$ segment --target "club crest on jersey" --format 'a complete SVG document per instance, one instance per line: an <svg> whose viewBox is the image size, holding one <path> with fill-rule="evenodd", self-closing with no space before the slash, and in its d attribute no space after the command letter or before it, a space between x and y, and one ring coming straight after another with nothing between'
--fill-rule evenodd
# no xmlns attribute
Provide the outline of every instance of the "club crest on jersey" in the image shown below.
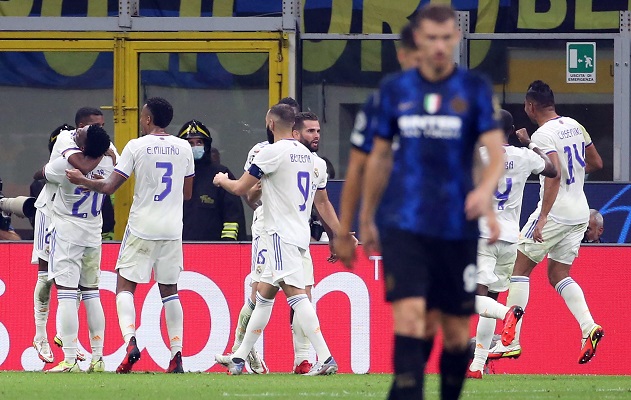
<svg viewBox="0 0 631 400"><path fill-rule="evenodd" d="M316 178L319 177L319 173L318 168L314 168L314 174Z"/></svg>
<svg viewBox="0 0 631 400"><path fill-rule="evenodd" d="M424 108L426 112L430 114L434 114L440 109L441 103L441 96L438 94L432 93L430 94L426 94L424 100Z"/></svg>
<svg viewBox="0 0 631 400"><path fill-rule="evenodd" d="M451 109L458 114L461 114L466 112L468 108L468 102L464 99L458 96L455 96L450 103L450 105Z"/></svg>

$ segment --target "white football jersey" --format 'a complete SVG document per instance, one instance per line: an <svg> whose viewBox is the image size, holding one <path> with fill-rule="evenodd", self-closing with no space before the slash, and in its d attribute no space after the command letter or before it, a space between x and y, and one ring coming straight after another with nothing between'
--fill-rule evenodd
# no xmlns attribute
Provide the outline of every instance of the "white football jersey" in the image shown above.
<svg viewBox="0 0 631 400"><path fill-rule="evenodd" d="M73 154L80 151L74 140L74 135L75 131L62 130L57 137L48 161L50 163L66 154L68 157ZM52 204L49 200L51 200L57 188L57 185L49 182L46 182L35 203L35 207L45 214L51 216Z"/></svg>
<svg viewBox="0 0 631 400"><path fill-rule="evenodd" d="M312 190L315 194L315 190L320 189L320 190L325 189L328 181L328 174L326 162L315 153L311 153L314 157L314 174L315 178L312 186Z"/></svg>
<svg viewBox="0 0 631 400"><path fill-rule="evenodd" d="M79 246L96 247L101 244L102 216L101 209L106 195L80 188L69 181L66 177L65 170L73 167L65 158L59 157L46 165L44 170L47 181L56 188L52 203L52 222L57 236L65 241ZM113 158L109 157L103 157L97 167L86 176L91 179L94 174L107 178L114 170Z"/></svg>
<svg viewBox="0 0 631 400"><path fill-rule="evenodd" d="M115 171L127 179L134 172L135 178L134 195L127 226L133 235L146 240L172 240L181 239L183 223L183 187L185 177L192 177L195 173L195 166L191 147L187 141L168 134L160 135L149 134L139 138L130 140L123 150Z"/></svg>
<svg viewBox="0 0 631 400"><path fill-rule="evenodd" d="M76 130L62 130L57 137L49 159L49 164L62 156L67 159L73 154L81 152L74 139ZM57 189L56 185L47 182L36 200L35 207L37 208L46 215L51 216L50 212L52 211L52 197ZM110 147L118 158L118 154L113 144L111 142ZM74 168L72 165L70 168Z"/></svg>
<svg viewBox="0 0 631 400"><path fill-rule="evenodd" d="M505 174L499 181L493 200L493 205L500 228L499 240L511 243L517 243L519 236L519 224L524 190L527 179L531 174L539 174L545 167L545 161L533 151L526 148L521 148L505 145ZM481 217L479 220L480 238L490 238L486 217ZM488 154L484 146L480 150L481 159L484 163L488 163Z"/></svg>
<svg viewBox="0 0 631 400"><path fill-rule="evenodd" d="M583 189L585 174L585 148L592 144L589 135L581 124L569 117L558 117L545 123L532 136L532 141L546 153L556 152L560 161L561 171L561 179L559 192L549 214L550 218L557 223L567 225L574 225L589 222L589 207ZM540 176L540 199L536 212L540 211L544 188L545 177Z"/></svg>
<svg viewBox="0 0 631 400"><path fill-rule="evenodd" d="M259 236L264 230L264 221L263 208L260 206L254 210L251 230L253 238ZM267 140L256 144L251 148L248 154L244 167L244 171L247 173L251 166L255 156L259 153L262 148L270 144Z"/></svg>
<svg viewBox="0 0 631 400"><path fill-rule="evenodd" d="M307 249L310 241L310 234L309 221L316 185L319 178L314 175L315 158L311 152L297 140L291 139L283 139L264 147L254 158L252 164L259 168L262 174L263 195L262 193L265 231L270 235L278 234L283 242L295 245L303 249Z"/></svg>

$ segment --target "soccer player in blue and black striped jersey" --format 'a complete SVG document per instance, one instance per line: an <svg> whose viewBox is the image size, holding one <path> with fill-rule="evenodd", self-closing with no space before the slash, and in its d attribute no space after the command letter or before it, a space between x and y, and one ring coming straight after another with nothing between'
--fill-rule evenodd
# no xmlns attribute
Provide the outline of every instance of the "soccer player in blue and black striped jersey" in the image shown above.
<svg viewBox="0 0 631 400"><path fill-rule="evenodd" d="M491 199L503 170L502 133L498 127L499 107L494 107L491 85L480 76L455 66L453 56L460 37L453 8L442 5L430 5L421 9L415 21L414 35L421 54L419 68L407 71L384 81L380 89L376 134L364 176L363 201L360 217L360 236L368 253L382 250L387 300L392 303L394 322L394 378L389 399L422 398L424 370L438 327L443 330L443 351L440 359L441 379L441 399L455 399L459 397L468 363L467 347L470 317L474 312L476 286L477 218L484 214L490 218L491 241L498 239L499 229L491 208ZM473 155L478 142L488 148L489 162L476 186L472 177Z"/></svg>

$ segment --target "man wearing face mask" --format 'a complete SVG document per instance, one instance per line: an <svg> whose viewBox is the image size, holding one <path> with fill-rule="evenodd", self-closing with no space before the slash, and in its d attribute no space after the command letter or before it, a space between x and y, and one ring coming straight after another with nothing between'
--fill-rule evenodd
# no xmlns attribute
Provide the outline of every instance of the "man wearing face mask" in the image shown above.
<svg viewBox="0 0 631 400"><path fill-rule="evenodd" d="M227 167L220 164L213 164L211 158L212 138L208 129L204 124L196 120L191 120L183 125L177 136L188 141L192 148L195 164L195 177L193 187L193 194L190 200L184 201L183 224L183 241L198 241L245 240L244 220L245 221L243 206L240 198L229 193L223 189L212 184L213 178L218 172L228 173L228 175L234 177Z"/></svg>

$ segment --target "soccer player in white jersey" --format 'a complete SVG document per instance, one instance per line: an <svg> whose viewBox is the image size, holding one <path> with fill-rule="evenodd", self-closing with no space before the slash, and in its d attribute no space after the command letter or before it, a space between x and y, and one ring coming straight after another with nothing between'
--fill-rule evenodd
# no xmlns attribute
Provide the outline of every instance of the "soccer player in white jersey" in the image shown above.
<svg viewBox="0 0 631 400"><path fill-rule="evenodd" d="M78 187L67 180L64 172L72 166L65 158L59 157L44 167L44 175L47 181L56 186L52 208L51 239L48 278L54 281L57 288L58 305L57 316L60 337L63 343L64 360L49 372L81 372L77 362L77 342L78 330L77 289L81 290L87 316L92 354L89 372L104 372L103 349L105 326L105 318L99 295L99 284L101 253L101 232L102 222L101 209L104 198L101 194ZM98 125L92 125L87 128L85 143L81 150L84 155L99 161L98 166L87 175L105 177L110 175L114 168L114 160L110 157L102 157L110 145L110 139L106 132Z"/></svg>
<svg viewBox="0 0 631 400"><path fill-rule="evenodd" d="M306 295L303 260L311 239L308 221L311 211L312 183L316 181L314 159L310 151L292 137L295 114L289 105L279 104L272 107L266 115L266 125L274 133L274 143L263 148L255 157L248 173L244 173L239 180L230 180L226 174L217 174L214 183L237 195L243 195L260 180L262 181L262 195L266 236L269 261L266 265L258 286L255 308L249 321L243 343L233 355L216 355L217 362L228 367L230 374L241 374L248 354L269 321L275 297L280 288L284 290L288 302L298 317L302 328L315 348L319 360L308 374L313 375L329 374L337 372L337 364L331 355L322 335L317 316Z"/></svg>
<svg viewBox="0 0 631 400"><path fill-rule="evenodd" d="M50 293L53 281L48 280L48 267L50 236L48 229L51 221L51 200L54 193L53 184L47 182L39 195L35 204L36 210L34 229L34 242L31 263L38 265L38 276L34 291L34 307L35 335L33 341L33 346L37 352L40 359L47 363L52 363L54 359L47 337L46 328L49 312ZM85 140L85 128L90 125L104 126L104 117L100 110L88 107L82 107L75 113L75 123L77 129L64 124L54 131L49 140L50 162L62 156L66 158L72 166L87 174L96 167L98 160L87 157L80 151L77 141ZM34 176L35 180L43 179L43 170L39 169ZM79 349L77 354L78 360L85 361L85 356ZM107 155L115 157L114 153L110 150ZM56 343L61 346L61 339Z"/></svg>
<svg viewBox="0 0 631 400"><path fill-rule="evenodd" d="M496 320L503 320L502 339L509 344L513 339L517 323L523 314L523 309L516 305L509 308L497 301L498 294L507 290L517 254L517 244L519 233L519 225L524 187L530 174L539 174L549 177L556 177L557 171L549 157L533 144L531 150L527 148L519 148L505 144L505 173L498 183L498 187L493 198L493 206L501 232L498 240L492 244L487 243L490 235L485 216L479 220L480 236L477 253L477 280L476 311L480 316L477 327L474 359L467 371L467 377L481 379L496 325ZM502 127L507 140L515 132L512 115L507 110L500 110ZM486 163L489 159L483 146L480 150L482 162ZM528 137L517 136L524 141L526 146L531 145Z"/></svg>
<svg viewBox="0 0 631 400"><path fill-rule="evenodd" d="M237 325L235 329L235 336L232 348L232 352L236 351L242 343L250 317L255 306L257 287L267 259L267 249L265 241L260 238L264 233L264 219L261 198L262 191L260 183L255 185L243 196L246 202L254 211L251 229L252 234L251 257L251 267L250 280L251 292L250 297L246 299L237 319ZM247 358L251 371L257 374L264 374L269 373L269 369L264 361L253 346ZM261 149L274 141L273 133L267 129L267 136L268 140L255 144L249 151L244 167L244 172L248 172L256 155ZM296 115L299 111L299 105L296 100L290 97L286 97L280 100L278 104L286 104L290 106Z"/></svg>
<svg viewBox="0 0 631 400"><path fill-rule="evenodd" d="M329 244L331 251L331 255L327 260L334 263L337 259L332 245L336 234L340 229L340 224L334 208L329 200L326 188L328 177L326 162L316 154L319 148L320 133L321 129L317 115L310 112L302 112L297 114L293 131L293 137L309 149L313 154L315 165L314 174L317 180L311 188L318 188L313 197L313 202L330 239ZM305 374L311 370L312 365L309 361L310 343L294 313L291 320L294 346L294 373ZM313 264L309 250L307 250L303 264L305 268L305 277L306 293L310 301L312 300L311 291L315 282ZM357 239L351 235L351 239L357 246Z"/></svg>
<svg viewBox="0 0 631 400"><path fill-rule="evenodd" d="M525 113L539 127L532 137L532 143L546 153L560 173L554 178L540 177L540 202L521 231L516 262L510 283L507 305L519 305L526 310L529 294L529 277L535 266L548 255L548 278L550 283L564 300L568 308L579 324L582 332L582 342L578 362L583 365L594 356L598 344L604 335L603 327L595 323L587 305L582 289L570 276L569 271L574 260L578 255L579 247L589 219L589 208L583 189L585 174L602 167L602 161L589 135L583 126L572 118L560 116L556 113L553 92L547 84L538 80L530 84L525 99ZM517 326L514 341L507 346L499 343L490 351L489 358L518 357L521 353L519 336L522 320Z"/></svg>
<svg viewBox="0 0 631 400"><path fill-rule="evenodd" d="M133 203L116 265L117 277L116 301L120 327L127 346L125 358L117 369L117 373L128 373L141 356L136 341L136 315L133 296L138 283L149 283L152 274L157 282L162 299L171 351L171 360L166 372L173 373L183 373L182 360L183 313L177 290L177 284L183 265L182 240L182 228L183 200L191 197L194 172L194 162L191 146L186 141L166 133L165 128L172 122L173 108L165 99L156 97L148 99L140 114L141 138L130 140L124 148L114 174L104 180L88 180L77 171L68 171L68 176L71 181L102 193L112 194L133 172L136 176Z"/></svg>

